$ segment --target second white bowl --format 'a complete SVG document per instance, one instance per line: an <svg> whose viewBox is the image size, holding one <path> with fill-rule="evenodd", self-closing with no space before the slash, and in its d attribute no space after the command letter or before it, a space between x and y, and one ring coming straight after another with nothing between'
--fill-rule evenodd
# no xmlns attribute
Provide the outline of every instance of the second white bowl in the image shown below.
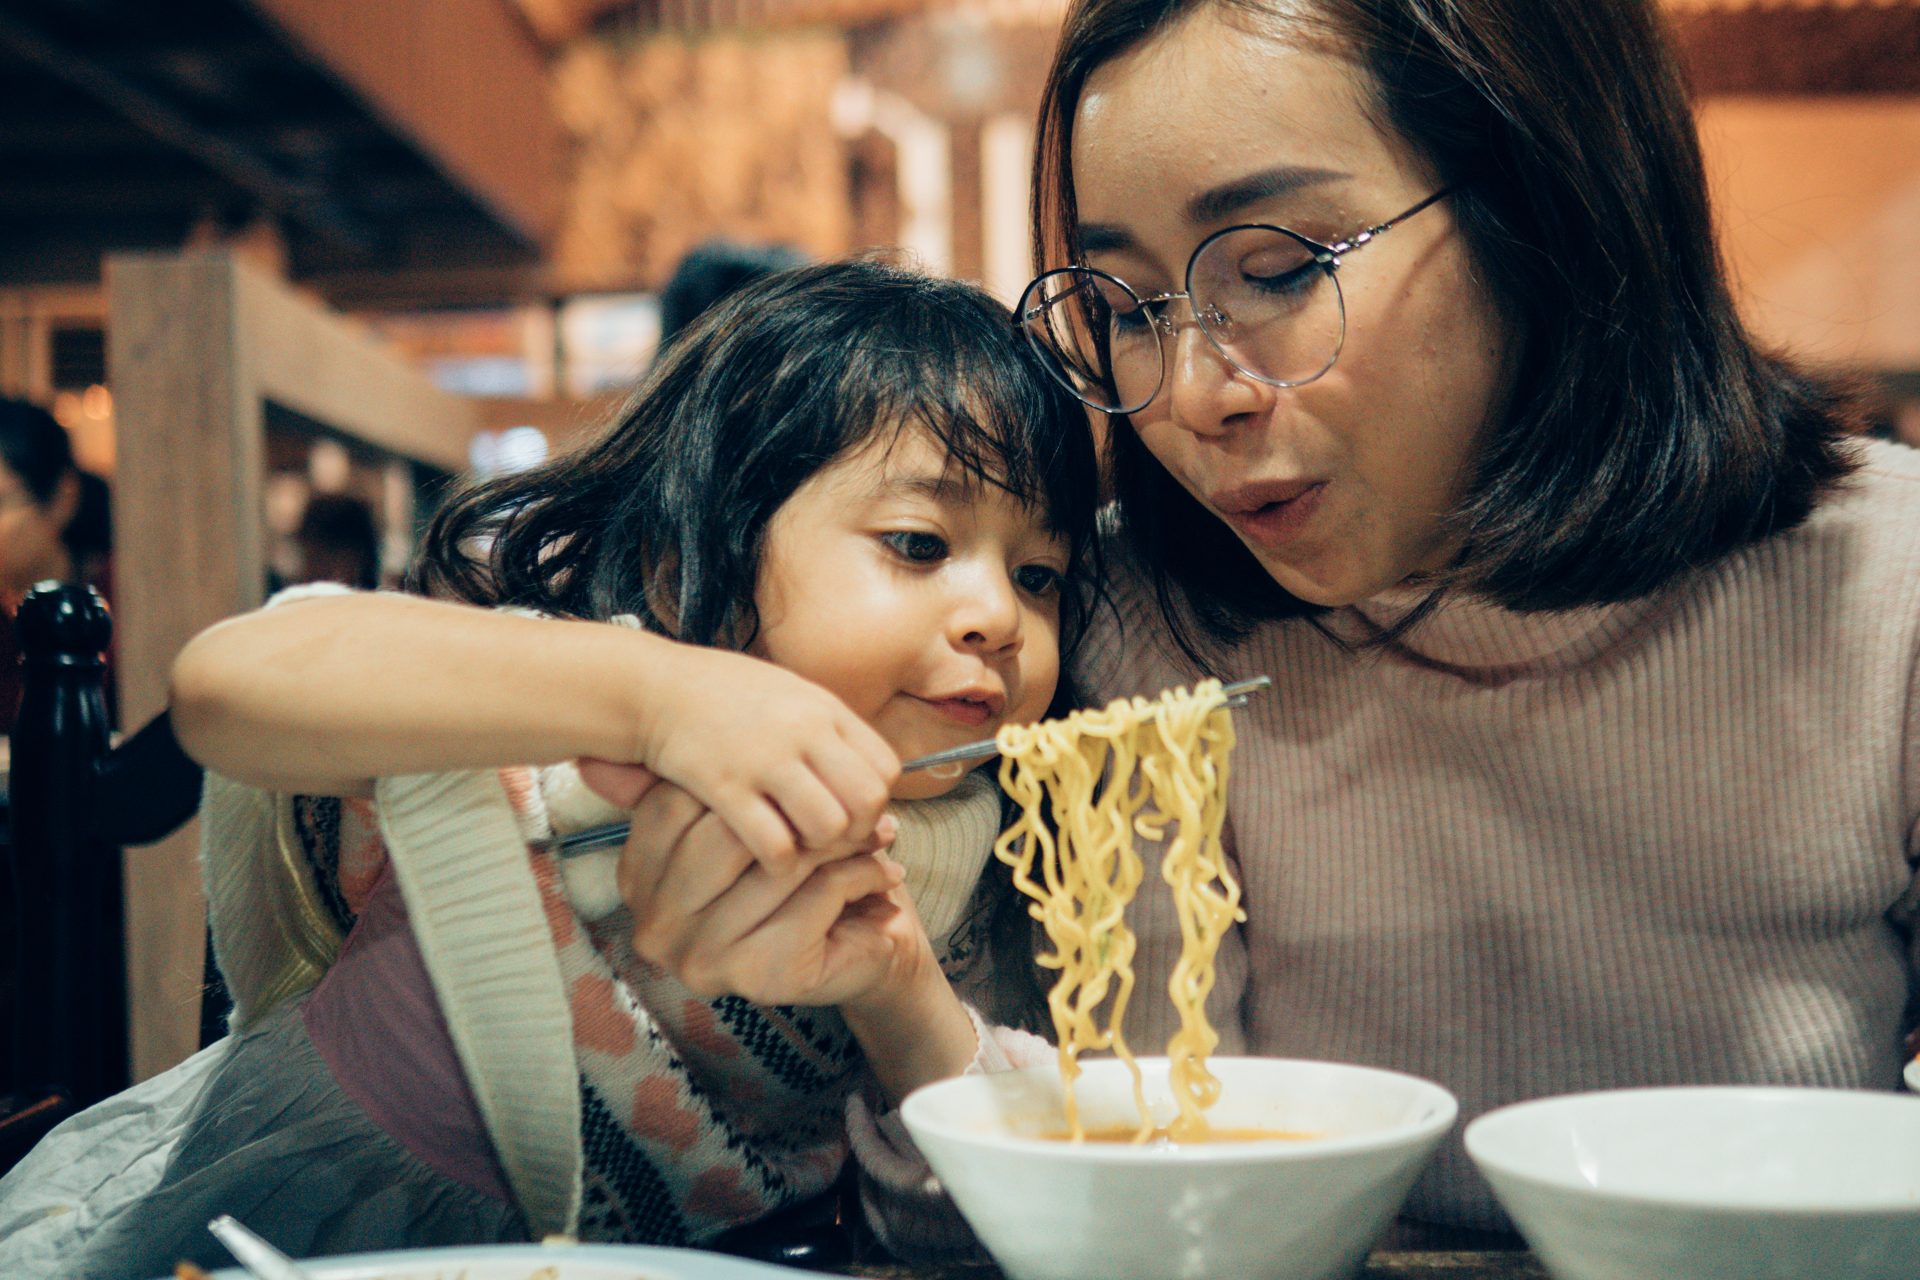
<svg viewBox="0 0 1920 1280"><path fill-rule="evenodd" d="M1750 1087L1692 1087L1626 1090L1547 1098L1502 1108L1472 1121L1465 1131L1465 1147L1546 1267L1561 1280L1910 1280L1920 1277L1920 1100L1889 1093Z"/></svg>

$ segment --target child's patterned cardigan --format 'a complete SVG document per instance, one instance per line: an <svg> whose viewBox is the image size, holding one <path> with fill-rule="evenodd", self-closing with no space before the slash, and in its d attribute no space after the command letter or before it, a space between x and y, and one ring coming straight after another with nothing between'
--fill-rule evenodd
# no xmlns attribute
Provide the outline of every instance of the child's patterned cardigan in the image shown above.
<svg viewBox="0 0 1920 1280"><path fill-rule="evenodd" d="M571 771L518 769L382 779L371 803L275 796L210 774L203 811L203 865L217 960L234 996L236 1030L318 982L353 921L351 904L390 860L458 1054L530 1233L649 1243L694 1243L828 1188L847 1158L844 1106L865 1077L856 1046L832 1009L761 1008L736 998L702 999L631 952L631 916L609 902L610 871L595 888L587 860L562 865L544 842L605 817L581 812L576 775L563 804L552 785ZM895 806L902 830L894 852L908 867L908 885L937 943L962 915L1000 824L997 788L976 774L946 800Z"/></svg>

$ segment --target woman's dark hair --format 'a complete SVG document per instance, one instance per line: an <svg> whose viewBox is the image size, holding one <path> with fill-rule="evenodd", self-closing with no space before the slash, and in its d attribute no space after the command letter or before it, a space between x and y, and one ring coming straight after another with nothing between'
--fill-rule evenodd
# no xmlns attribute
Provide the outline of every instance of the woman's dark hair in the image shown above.
<svg viewBox="0 0 1920 1280"><path fill-rule="evenodd" d="M636 614L649 629L695 643L740 649L759 628L753 601L768 524L805 480L849 451L887 435L923 428L944 445L949 463L966 481L1001 488L1033 506L1070 546L1074 587L1063 595L1063 637L1077 640L1092 596L1097 467L1087 421L1077 402L1054 385L1015 333L1008 310L974 287L867 260L796 268L748 285L696 321L640 385L612 428L595 443L530 471L488 482L455 495L432 521L413 580L415 588L483 604L510 604L583 619Z"/></svg>
<svg viewBox="0 0 1920 1280"><path fill-rule="evenodd" d="M108 554L111 548L110 499L106 482L76 466L68 432L48 411L28 402L0 398L0 460L17 475L37 504L44 506L55 498L62 480L71 473L78 479L79 501L61 536L78 574L88 560Z"/></svg>
<svg viewBox="0 0 1920 1280"><path fill-rule="evenodd" d="M1560 609L1644 597L1688 570L1797 524L1853 467L1840 440L1858 425L1853 394L1757 350L1736 314L1713 238L1703 167L1685 85L1653 0L1318 0L1271 9L1260 0L1080 0L1068 14L1042 101L1033 188L1036 251L1043 266L1078 260L1071 152L1073 118L1086 78L1100 66L1211 4L1230 10L1251 29L1295 28L1356 56L1371 71L1374 114L1433 168L1480 277L1518 338L1508 407L1490 428L1457 520L1466 548L1446 580L1518 610ZM1180 604L1209 636L1231 639L1262 619L1318 612L1277 586L1249 552L1154 460L1124 420L1116 420L1109 447L1127 543L1157 586L1161 606L1188 656L1199 656Z"/></svg>

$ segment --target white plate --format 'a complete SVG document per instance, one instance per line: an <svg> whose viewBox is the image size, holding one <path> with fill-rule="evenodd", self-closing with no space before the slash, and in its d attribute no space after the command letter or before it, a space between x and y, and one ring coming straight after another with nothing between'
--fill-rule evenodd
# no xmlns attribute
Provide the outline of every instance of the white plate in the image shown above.
<svg viewBox="0 0 1920 1280"><path fill-rule="evenodd" d="M334 1256L300 1263L317 1280L790 1280L799 1273L789 1269L696 1250L600 1245L545 1246L537 1245L498 1245L399 1251ZM238 1267L212 1272L216 1280L249 1280Z"/></svg>
<svg viewBox="0 0 1920 1280"><path fill-rule="evenodd" d="M1905 1067L1904 1077L1909 1089L1920 1095L1920 1058L1916 1058Z"/></svg>

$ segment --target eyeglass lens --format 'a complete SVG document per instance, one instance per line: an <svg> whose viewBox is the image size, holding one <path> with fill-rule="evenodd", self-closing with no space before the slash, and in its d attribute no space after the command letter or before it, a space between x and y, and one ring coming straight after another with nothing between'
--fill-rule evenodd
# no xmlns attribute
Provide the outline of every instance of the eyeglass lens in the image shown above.
<svg viewBox="0 0 1920 1280"><path fill-rule="evenodd" d="M1315 246L1279 228L1250 226L1230 229L1203 243L1189 266L1187 285L1194 317L1211 342L1240 370L1266 383L1291 386L1320 376L1337 358L1344 336L1344 306L1331 264L1317 261ZM1165 377L1165 349L1178 330L1173 313L1178 297L1144 301L1119 278L1088 268L1067 268L1045 274L1032 284L1019 312L1029 338L1058 378L1083 401L1108 412L1133 412L1152 401Z"/></svg>

